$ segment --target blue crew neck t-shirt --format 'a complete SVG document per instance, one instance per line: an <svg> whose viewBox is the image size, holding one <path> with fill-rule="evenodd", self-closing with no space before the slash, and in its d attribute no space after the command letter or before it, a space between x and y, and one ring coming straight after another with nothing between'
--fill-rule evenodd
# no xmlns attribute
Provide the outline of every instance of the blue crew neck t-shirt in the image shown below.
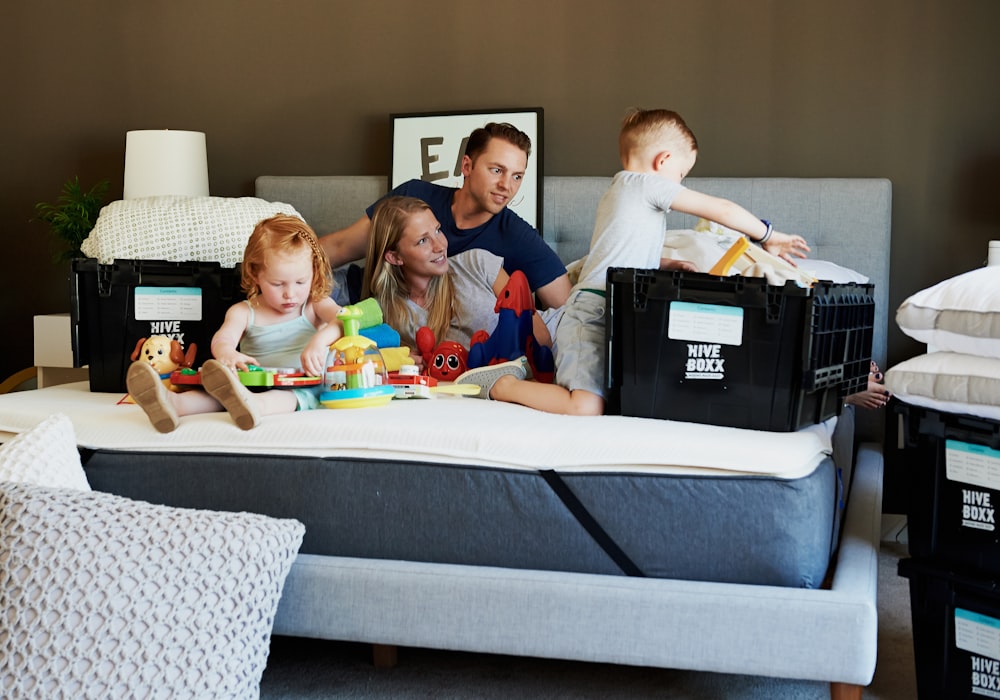
<svg viewBox="0 0 1000 700"><path fill-rule="evenodd" d="M480 226L469 229L458 229L450 207L456 189L414 179L399 185L385 196L404 196L415 197L426 202L432 210L449 242L449 256L475 248L484 249L502 258L505 271L509 274L520 269L525 275L533 291L552 282L566 272L565 267L555 252L547 244L535 228L507 207ZM366 209L367 216L372 217L377 202Z"/></svg>

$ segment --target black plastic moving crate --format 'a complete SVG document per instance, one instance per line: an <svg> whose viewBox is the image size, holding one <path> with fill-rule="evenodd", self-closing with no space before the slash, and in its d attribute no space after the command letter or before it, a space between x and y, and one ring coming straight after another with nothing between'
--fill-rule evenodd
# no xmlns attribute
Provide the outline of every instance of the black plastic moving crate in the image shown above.
<svg viewBox="0 0 1000 700"><path fill-rule="evenodd" d="M240 283L240 267L224 268L217 262L178 262L147 260L118 260L110 264L99 264L96 259L75 259L71 266L71 323L74 363L77 367L89 364L90 390L104 392L126 392L125 376L137 343L140 339L154 335L163 335L180 340L186 349L193 343L197 346L195 367L211 358L210 345L212 337L221 325L227 310L234 303L244 298Z"/></svg>
<svg viewBox="0 0 1000 700"><path fill-rule="evenodd" d="M997 521L997 512L1000 507L1000 422L975 416L949 413L895 401L892 409L902 415L905 464L909 475L910 495L908 510L908 549L913 557L927 557L1000 575L1000 526Z"/></svg>
<svg viewBox="0 0 1000 700"><path fill-rule="evenodd" d="M967 570L950 568L929 560L912 558L900 560L898 574L909 579L914 655L919 700L953 700L967 698L1000 698L1000 588L996 579Z"/></svg>
<svg viewBox="0 0 1000 700"><path fill-rule="evenodd" d="M819 282L807 289L790 282L779 288L761 278L613 267L608 271L607 302L607 413L660 418L771 431L790 431L839 415L845 397L868 386L875 307L872 284Z"/></svg>

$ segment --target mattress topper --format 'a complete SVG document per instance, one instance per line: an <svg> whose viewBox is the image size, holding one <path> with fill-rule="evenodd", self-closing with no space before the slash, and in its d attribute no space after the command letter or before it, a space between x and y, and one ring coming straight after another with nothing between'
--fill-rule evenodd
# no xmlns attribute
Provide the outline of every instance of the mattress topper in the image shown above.
<svg viewBox="0 0 1000 700"><path fill-rule="evenodd" d="M167 434L157 433L138 406L121 402L122 394L91 393L86 381L0 396L0 439L25 431L57 412L71 418L79 447L123 451L265 454L372 459L475 465L531 470L552 469L567 472L658 472L756 475L797 478L811 473L832 450L831 444L836 418L793 432L768 432L667 420L614 416L579 417L550 414L516 405L457 396L392 401L385 406L347 409L324 409L265 417L255 429L242 432L225 412L182 417L177 431Z"/></svg>

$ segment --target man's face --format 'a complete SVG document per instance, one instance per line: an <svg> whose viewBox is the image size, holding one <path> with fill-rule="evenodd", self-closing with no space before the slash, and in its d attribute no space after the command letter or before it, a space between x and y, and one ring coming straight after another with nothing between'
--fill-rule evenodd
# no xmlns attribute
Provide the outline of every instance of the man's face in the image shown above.
<svg viewBox="0 0 1000 700"><path fill-rule="evenodd" d="M500 138L492 138L484 151L479 154L473 162L468 156L463 157L462 171L464 178L463 186L481 209L495 215L500 212L516 195L522 183L527 165L527 154L518 147Z"/></svg>

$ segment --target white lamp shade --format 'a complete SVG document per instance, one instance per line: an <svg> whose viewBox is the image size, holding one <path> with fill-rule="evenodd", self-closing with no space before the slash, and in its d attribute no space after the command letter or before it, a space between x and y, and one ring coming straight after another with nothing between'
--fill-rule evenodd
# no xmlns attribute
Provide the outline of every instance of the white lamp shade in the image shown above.
<svg viewBox="0 0 1000 700"><path fill-rule="evenodd" d="M179 130L136 130L127 132L123 198L128 199L160 195L209 196L209 190L206 139L205 133Z"/></svg>

